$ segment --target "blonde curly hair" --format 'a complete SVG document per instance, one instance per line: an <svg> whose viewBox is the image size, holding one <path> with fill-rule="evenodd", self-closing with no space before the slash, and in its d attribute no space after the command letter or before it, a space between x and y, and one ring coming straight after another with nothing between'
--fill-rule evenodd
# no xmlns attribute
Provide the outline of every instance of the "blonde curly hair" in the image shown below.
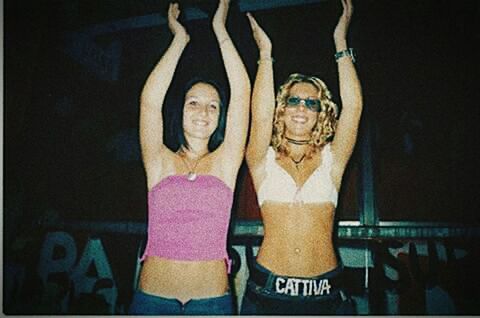
<svg viewBox="0 0 480 318"><path fill-rule="evenodd" d="M318 91L318 99L320 100L321 110L318 114L317 122L312 131L311 138L309 142L310 146L306 153L306 157L309 158L317 151L333 139L337 122L338 110L337 105L332 101L331 94L324 82L315 76L309 76L298 73L290 74L287 79L280 87L276 97L276 106L273 125L272 146L278 155L280 154L289 155L290 151L288 142L285 136L285 127L284 114L291 87L298 83L309 83L316 87Z"/></svg>

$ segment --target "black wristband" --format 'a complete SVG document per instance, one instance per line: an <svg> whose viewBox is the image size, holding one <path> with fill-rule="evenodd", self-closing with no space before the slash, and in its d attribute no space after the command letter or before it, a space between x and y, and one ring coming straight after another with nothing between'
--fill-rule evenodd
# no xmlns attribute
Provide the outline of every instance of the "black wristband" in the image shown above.
<svg viewBox="0 0 480 318"><path fill-rule="evenodd" d="M347 56L351 58L352 62L355 63L356 59L355 53L352 47L347 49L343 50L335 53L335 60L338 62L339 59L343 57L347 57Z"/></svg>

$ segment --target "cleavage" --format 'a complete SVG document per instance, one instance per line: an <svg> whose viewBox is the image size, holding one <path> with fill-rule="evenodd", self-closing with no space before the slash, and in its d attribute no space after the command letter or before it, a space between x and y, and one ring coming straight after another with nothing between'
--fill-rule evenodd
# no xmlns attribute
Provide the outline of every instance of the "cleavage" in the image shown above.
<svg viewBox="0 0 480 318"><path fill-rule="evenodd" d="M305 159L297 171L295 165L291 159L287 157L283 157L279 160L275 159L276 164L283 170L293 182L298 189L300 189L305 185L322 163L320 159L316 153L313 158L309 159Z"/></svg>

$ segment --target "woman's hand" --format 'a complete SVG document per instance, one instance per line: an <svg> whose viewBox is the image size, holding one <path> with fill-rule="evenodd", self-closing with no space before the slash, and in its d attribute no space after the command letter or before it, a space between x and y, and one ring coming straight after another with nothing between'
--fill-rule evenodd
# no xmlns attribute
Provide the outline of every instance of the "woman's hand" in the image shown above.
<svg viewBox="0 0 480 318"><path fill-rule="evenodd" d="M230 1L228 0L219 0L219 4L217 9L213 18L212 24L214 29L222 28L222 29L226 28L226 23L229 6Z"/></svg>
<svg viewBox="0 0 480 318"><path fill-rule="evenodd" d="M187 43L188 42L190 38L184 26L178 22L178 18L180 13L180 11L178 3L170 3L168 11L168 26L172 33L175 37L179 37L185 39Z"/></svg>
<svg viewBox="0 0 480 318"><path fill-rule="evenodd" d="M258 47L260 52L261 57L263 52L269 55L271 54L272 44L270 39L254 18L250 13L246 13L249 20L252 30L253 36Z"/></svg>
<svg viewBox="0 0 480 318"><path fill-rule="evenodd" d="M348 29L353 13L353 7L352 0L341 0L341 1L343 8L343 12L339 19L338 23L334 31L333 38L334 36L334 42L338 44L342 42L346 42L346 40Z"/></svg>

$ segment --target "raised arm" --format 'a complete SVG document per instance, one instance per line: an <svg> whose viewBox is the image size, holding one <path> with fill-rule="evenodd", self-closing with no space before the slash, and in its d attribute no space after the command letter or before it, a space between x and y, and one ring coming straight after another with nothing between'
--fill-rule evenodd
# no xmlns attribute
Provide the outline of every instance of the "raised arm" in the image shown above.
<svg viewBox="0 0 480 318"><path fill-rule="evenodd" d="M147 180L150 185L150 179L156 179L161 172L161 163L162 154L170 150L163 143L163 126L162 109L166 93L170 85L177 65L181 55L189 40L189 36L183 26L177 20L180 12L178 4L170 4L168 11L168 24L170 29L174 36L173 40L168 48L149 76L142 90L140 101L140 140L144 165L147 173Z"/></svg>
<svg viewBox="0 0 480 318"><path fill-rule="evenodd" d="M268 147L271 141L272 133L275 104L275 98L273 72L272 45L269 38L250 13L246 13L249 20L254 38L259 49L259 54L258 67L253 89L252 100L252 123L249 142L247 146L246 155L246 159L251 172L255 175L257 169L266 157Z"/></svg>
<svg viewBox="0 0 480 318"><path fill-rule="evenodd" d="M354 65L352 58L347 56L337 59L339 79L339 85L342 108L340 116L338 121L334 139L332 142L332 150L335 160L334 170L338 182L341 178L345 168L351 155L356 141L359 123L362 111L363 101L361 87ZM341 0L343 8L343 12L334 31L334 39L336 52L341 52L348 48L346 39L348 28L353 12L352 0Z"/></svg>
<svg viewBox="0 0 480 318"><path fill-rule="evenodd" d="M225 136L224 141L221 147L222 157L227 158L228 165L233 168L235 175L243 159L248 127L250 98L250 81L244 65L226 29L226 22L229 5L229 0L220 0L219 4L212 23L213 29L220 47L222 57L226 71L230 89L230 98L228 108Z"/></svg>

